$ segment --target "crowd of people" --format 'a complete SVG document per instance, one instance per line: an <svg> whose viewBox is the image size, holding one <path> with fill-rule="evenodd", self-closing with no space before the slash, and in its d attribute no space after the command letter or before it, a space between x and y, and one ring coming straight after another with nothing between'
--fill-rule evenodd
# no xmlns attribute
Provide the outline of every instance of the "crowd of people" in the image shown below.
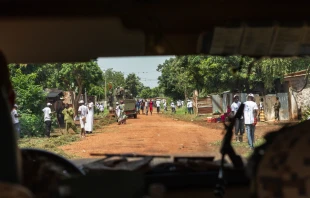
<svg viewBox="0 0 310 198"><path fill-rule="evenodd" d="M152 115L153 111L153 107L155 107L157 113L160 113L162 107L164 111L168 111L168 107L167 100L165 99L159 100L161 99L138 99L136 102L136 110L139 114L150 115L148 114ZM176 113L176 107L180 109L183 105L184 107L184 101L178 100L176 101L176 105L172 100L170 104L171 110L172 113ZM193 114L193 103L192 101L188 99L187 102L187 109L186 113Z"/></svg>

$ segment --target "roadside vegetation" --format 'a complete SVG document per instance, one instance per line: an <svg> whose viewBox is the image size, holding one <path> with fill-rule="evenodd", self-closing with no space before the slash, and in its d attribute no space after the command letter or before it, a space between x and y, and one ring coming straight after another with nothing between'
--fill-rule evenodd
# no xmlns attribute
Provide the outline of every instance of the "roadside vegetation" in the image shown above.
<svg viewBox="0 0 310 198"><path fill-rule="evenodd" d="M70 155L66 153L61 149L59 147L76 141L80 141L80 130L78 127L78 133L74 133L71 129L67 135L64 128L54 128L50 138L38 137L25 136L25 137L18 140L18 146L21 148L34 148L46 150L57 154L69 159L79 158L79 156L71 155ZM105 110L104 114L94 115L94 133L99 133L103 132L99 129L110 124L114 122L114 119L109 117L108 114L108 110L105 109Z"/></svg>

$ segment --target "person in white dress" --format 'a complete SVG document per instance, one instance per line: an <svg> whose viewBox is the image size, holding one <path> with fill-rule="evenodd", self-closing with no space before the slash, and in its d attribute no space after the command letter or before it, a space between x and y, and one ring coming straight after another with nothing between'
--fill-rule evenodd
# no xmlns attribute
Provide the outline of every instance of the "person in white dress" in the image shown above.
<svg viewBox="0 0 310 198"><path fill-rule="evenodd" d="M85 131L86 117L88 113L88 108L84 105L84 101L82 100L80 100L79 102L79 106L80 105L78 110L80 123L81 131L81 137L85 137Z"/></svg>
<svg viewBox="0 0 310 198"><path fill-rule="evenodd" d="M86 117L86 119L85 130L87 134L92 133L93 129L93 125L94 113L94 105L91 101L88 105L88 113Z"/></svg>

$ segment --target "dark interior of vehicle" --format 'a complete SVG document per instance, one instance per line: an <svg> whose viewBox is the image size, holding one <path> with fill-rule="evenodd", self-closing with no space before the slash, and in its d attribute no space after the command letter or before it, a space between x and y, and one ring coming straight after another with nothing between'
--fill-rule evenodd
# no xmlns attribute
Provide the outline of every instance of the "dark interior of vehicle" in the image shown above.
<svg viewBox="0 0 310 198"><path fill-rule="evenodd" d="M8 63L77 62L104 57L172 55L205 54L226 56L227 55L242 55L256 57L305 56L310 54L309 1L280 2L260 1L186 1L134 0L130 1L90 0L63 1L7 0L0 2L0 48ZM278 135L299 131L300 136L306 133L310 121L269 134L264 145L255 149L254 153L246 163L234 150L230 143L232 138L232 130L234 119L227 125L220 152L223 156L222 160L214 161L213 156L197 158L186 156L178 157L129 154L118 155L101 153L93 155L102 155L102 159L78 167L67 160L55 154L45 151L33 149L18 149L9 114L9 106L5 95L1 93L1 123L3 127L0 147L3 152L0 168L0 181L23 185L38 197L142 197L147 195L151 197L247 197L251 196L260 197L257 191L257 172L259 165L264 158L264 153L277 148L269 146ZM242 107L235 117L241 116ZM280 194L273 195L281 198Z"/></svg>

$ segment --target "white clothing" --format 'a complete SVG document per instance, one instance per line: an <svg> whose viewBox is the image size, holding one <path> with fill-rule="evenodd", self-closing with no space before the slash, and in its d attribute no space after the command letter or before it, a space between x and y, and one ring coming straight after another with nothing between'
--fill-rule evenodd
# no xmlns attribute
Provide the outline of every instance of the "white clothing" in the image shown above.
<svg viewBox="0 0 310 198"><path fill-rule="evenodd" d="M117 105L115 111L118 119L120 116L120 110L119 105Z"/></svg>
<svg viewBox="0 0 310 198"><path fill-rule="evenodd" d="M192 101L188 101L187 103L187 107L190 108L193 106Z"/></svg>
<svg viewBox="0 0 310 198"><path fill-rule="evenodd" d="M18 110L14 109L11 111L11 115L12 119L14 125L15 124L19 123L19 121L18 117L15 117L15 115L19 115L17 113L17 111Z"/></svg>
<svg viewBox="0 0 310 198"><path fill-rule="evenodd" d="M105 110L104 109L103 105L99 105L99 109L101 112Z"/></svg>
<svg viewBox="0 0 310 198"><path fill-rule="evenodd" d="M94 107L93 103L90 103L89 106L88 114L87 114L86 118L85 131L93 131L93 127L94 113Z"/></svg>
<svg viewBox="0 0 310 198"><path fill-rule="evenodd" d="M245 105L244 108L244 123L247 124L253 124L254 122L254 110L257 110L258 108L257 104L255 102L251 101L247 101L243 104Z"/></svg>
<svg viewBox="0 0 310 198"><path fill-rule="evenodd" d="M81 117L84 117L82 116L86 117L88 113L88 109L85 105L81 105L78 110L80 113Z"/></svg>
<svg viewBox="0 0 310 198"><path fill-rule="evenodd" d="M235 112L234 113L235 116L241 104L241 103L239 100L237 103L235 102L232 103L231 107L231 111Z"/></svg>
<svg viewBox="0 0 310 198"><path fill-rule="evenodd" d="M50 116L51 112L51 109L49 107L45 107L42 111L44 112L44 121L51 121L51 114Z"/></svg>
<svg viewBox="0 0 310 198"><path fill-rule="evenodd" d="M145 103L145 107L148 107L149 106L149 102L146 101Z"/></svg>
<svg viewBox="0 0 310 198"><path fill-rule="evenodd" d="M175 107L174 103L172 103L171 106L173 109Z"/></svg>
<svg viewBox="0 0 310 198"><path fill-rule="evenodd" d="M87 116L88 112L88 108L84 105L81 105L78 110L80 113L80 126L81 128L85 128L85 121L82 120L82 118Z"/></svg>
<svg viewBox="0 0 310 198"><path fill-rule="evenodd" d="M159 107L160 107L160 101L158 99L156 102L156 106Z"/></svg>

